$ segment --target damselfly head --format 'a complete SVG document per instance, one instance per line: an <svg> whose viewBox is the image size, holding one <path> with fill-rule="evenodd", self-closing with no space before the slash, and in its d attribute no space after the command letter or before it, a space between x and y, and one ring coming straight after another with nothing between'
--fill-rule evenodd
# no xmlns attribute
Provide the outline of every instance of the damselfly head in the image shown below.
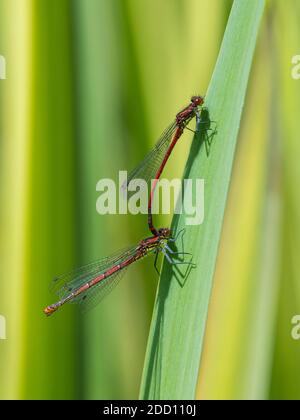
<svg viewBox="0 0 300 420"><path fill-rule="evenodd" d="M204 97L200 96L192 96L191 99L191 103L195 106L201 106L204 102Z"/></svg>
<svg viewBox="0 0 300 420"><path fill-rule="evenodd" d="M171 230L168 228L162 228L158 229L158 236L163 239L167 239L171 237Z"/></svg>

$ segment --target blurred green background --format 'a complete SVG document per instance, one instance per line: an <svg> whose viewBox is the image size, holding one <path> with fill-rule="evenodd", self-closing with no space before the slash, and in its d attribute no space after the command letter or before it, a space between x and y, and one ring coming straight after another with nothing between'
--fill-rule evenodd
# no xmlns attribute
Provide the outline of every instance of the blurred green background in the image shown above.
<svg viewBox="0 0 300 420"><path fill-rule="evenodd" d="M102 178L118 179L119 169L130 170L139 162L180 108L187 104L191 94L205 94L217 56L231 6L228 0L0 0L0 54L6 58L6 80L0 80L0 314L5 316L7 340L0 340L0 399L135 399L138 394L157 280L151 258L130 268L118 288L95 309L83 317L72 304L48 320L42 313L43 307L54 300L48 288L53 277L133 243L148 234L144 216L110 215L100 216L96 211L96 182ZM197 398L300 398L300 342L291 339L291 318L300 312L299 267L296 260L300 249L299 136L300 82L291 78L292 57L300 53L300 3L296 0L273 0L267 3L260 31L243 117L217 266L203 354L200 365ZM165 173L166 177L181 176L193 134L188 133L177 147ZM164 224L170 223L170 218L163 218Z"/></svg>

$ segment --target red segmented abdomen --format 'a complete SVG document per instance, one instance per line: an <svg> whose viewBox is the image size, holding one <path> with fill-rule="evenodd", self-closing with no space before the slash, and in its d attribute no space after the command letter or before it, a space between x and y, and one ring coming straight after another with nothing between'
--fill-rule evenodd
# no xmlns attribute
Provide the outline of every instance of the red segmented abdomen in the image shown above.
<svg viewBox="0 0 300 420"><path fill-rule="evenodd" d="M126 267L138 259L142 257L142 253L137 250L137 253L133 256L124 261L123 262L112 267L99 276L91 280L91 281L81 288L83 290L78 289L77 294L78 294L87 289L93 286L94 286L119 271Z"/></svg>
<svg viewBox="0 0 300 420"><path fill-rule="evenodd" d="M180 138L183 132L183 128L179 126L178 126L176 130L172 141L166 153L157 173L156 173L154 182L153 183L148 203L148 224L151 232L155 235L157 235L157 231L155 227L153 226L152 215L152 205L154 192L156 188L159 179L168 159L179 138Z"/></svg>

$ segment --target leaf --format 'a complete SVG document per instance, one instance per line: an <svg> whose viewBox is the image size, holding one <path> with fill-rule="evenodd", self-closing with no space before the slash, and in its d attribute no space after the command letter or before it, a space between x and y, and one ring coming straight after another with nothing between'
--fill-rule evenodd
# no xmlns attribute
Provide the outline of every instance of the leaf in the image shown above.
<svg viewBox="0 0 300 420"><path fill-rule="evenodd" d="M209 110L211 119L217 122L217 132L212 141L208 157L203 146L199 149L199 136L195 138L183 177L192 179L203 178L205 182L205 219L203 224L198 226L185 226L186 214L175 216L172 227L177 231L185 227L187 232L184 238L185 251L193 253L194 261L197 265L184 280L178 281L178 273L165 262L157 295L149 337L140 395L144 399L193 399L195 395L200 360L214 273L233 161L239 127L260 20L264 9L264 0L245 1L241 0L234 2L218 58L206 98L205 103Z"/></svg>

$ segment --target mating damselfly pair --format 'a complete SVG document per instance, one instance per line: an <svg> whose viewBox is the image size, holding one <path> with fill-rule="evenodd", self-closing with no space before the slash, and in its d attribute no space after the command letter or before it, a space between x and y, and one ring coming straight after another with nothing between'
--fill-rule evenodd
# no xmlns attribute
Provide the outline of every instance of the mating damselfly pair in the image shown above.
<svg viewBox="0 0 300 420"><path fill-rule="evenodd" d="M175 119L162 134L153 149L136 169L130 173L126 184L121 187L126 189L133 179L144 179L148 185L152 179L148 203L148 226L152 235L142 240L136 245L78 269L57 278L53 280L53 287L59 297L58 301L44 309L45 315L50 315L67 302L80 303L85 310L93 306L106 296L119 281L126 270L131 264L149 255L155 254L155 267L159 252L163 254L170 264L192 264L191 260L187 261L181 260L185 253L175 251L170 247L171 243L176 241L169 228L156 228L153 222L152 211L153 199L156 186L173 149L191 120L196 117L198 124L200 121L200 110L206 110L202 107L205 99L201 96L193 96L189 105L177 114Z"/></svg>

